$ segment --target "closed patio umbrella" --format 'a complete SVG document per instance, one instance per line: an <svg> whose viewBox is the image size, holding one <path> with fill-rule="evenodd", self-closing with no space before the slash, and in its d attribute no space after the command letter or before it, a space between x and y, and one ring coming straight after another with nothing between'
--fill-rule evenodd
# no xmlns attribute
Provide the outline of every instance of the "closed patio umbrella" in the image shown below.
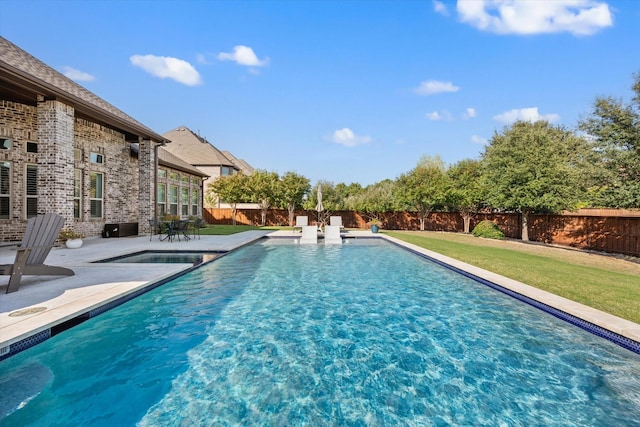
<svg viewBox="0 0 640 427"><path fill-rule="evenodd" d="M324 209L322 201L322 190L321 185L318 185L317 194L317 204L315 209L316 209L318 216L318 225L320 225L320 214Z"/></svg>

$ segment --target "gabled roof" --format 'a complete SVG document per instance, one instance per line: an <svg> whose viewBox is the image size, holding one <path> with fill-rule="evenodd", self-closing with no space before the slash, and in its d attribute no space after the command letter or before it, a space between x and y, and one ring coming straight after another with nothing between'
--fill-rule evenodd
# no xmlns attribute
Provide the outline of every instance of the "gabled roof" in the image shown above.
<svg viewBox="0 0 640 427"><path fill-rule="evenodd" d="M246 175L250 175L254 173L255 169L245 161L241 159L236 158L233 154L228 151L222 151L223 154L236 165L236 167L240 170Z"/></svg>
<svg viewBox="0 0 640 427"><path fill-rule="evenodd" d="M172 142L164 148L194 166L228 166L240 170L241 168L237 166L234 162L204 138L196 134L185 126L181 126L162 135Z"/></svg>
<svg viewBox="0 0 640 427"><path fill-rule="evenodd" d="M166 139L91 92L18 47L4 38L0 36L0 79L2 83L0 87L0 98L35 106L39 95L49 99L58 99L65 103L74 107L77 114L96 122L123 132L129 141L137 141L137 137L158 141L162 141Z"/></svg>
<svg viewBox="0 0 640 427"><path fill-rule="evenodd" d="M158 161L160 165L166 166L175 169L190 173L190 174L202 177L207 177L210 176L195 167L191 165L167 151L164 147L158 148Z"/></svg>

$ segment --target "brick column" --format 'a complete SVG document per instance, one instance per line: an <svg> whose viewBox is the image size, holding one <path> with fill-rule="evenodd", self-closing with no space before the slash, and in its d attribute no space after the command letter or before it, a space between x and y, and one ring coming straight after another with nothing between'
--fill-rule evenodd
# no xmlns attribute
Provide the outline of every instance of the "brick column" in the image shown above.
<svg viewBox="0 0 640 427"><path fill-rule="evenodd" d="M71 226L74 220L73 215L74 166L73 159L74 137L74 108L56 100L47 100L39 97L37 107L38 157L38 213L54 212L63 216L67 226Z"/></svg>
<svg viewBox="0 0 640 427"><path fill-rule="evenodd" d="M139 180L140 190L138 194L139 208L139 224L140 232L150 232L149 221L147 220L155 218L156 194L155 180L156 178L155 172L156 158L156 147L157 143L151 140L141 140L139 143L139 151L138 155L139 161Z"/></svg>

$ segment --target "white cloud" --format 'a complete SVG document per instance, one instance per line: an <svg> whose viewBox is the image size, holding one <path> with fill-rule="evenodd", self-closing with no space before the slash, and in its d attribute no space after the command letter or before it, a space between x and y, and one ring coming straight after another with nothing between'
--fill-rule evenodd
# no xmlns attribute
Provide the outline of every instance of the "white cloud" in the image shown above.
<svg viewBox="0 0 640 427"><path fill-rule="evenodd" d="M457 4L457 10L461 20L479 29L500 34L534 34L568 32L575 35L591 35L602 29L613 25L613 17L608 5L600 1L592 0L459 0Z"/></svg>
<svg viewBox="0 0 640 427"><path fill-rule="evenodd" d="M485 145L486 145L487 141L487 139L483 137L476 135L472 135L471 137L471 141L476 144Z"/></svg>
<svg viewBox="0 0 640 427"><path fill-rule="evenodd" d="M196 61L200 64L208 64L207 55L203 54L197 54L196 57Z"/></svg>
<svg viewBox="0 0 640 427"><path fill-rule="evenodd" d="M413 90L419 95L426 96L441 93L453 92L457 92L460 88L454 85L450 82L445 82L439 81L431 80L429 81L421 82L419 86Z"/></svg>
<svg viewBox="0 0 640 427"><path fill-rule="evenodd" d="M194 86L201 83L201 79L197 70L189 63L183 60L171 57L148 55L133 55L129 58L133 65L143 69L152 75L161 79L168 78L172 79L180 83L190 86Z"/></svg>
<svg viewBox="0 0 640 427"><path fill-rule="evenodd" d="M513 123L517 121L527 121L534 122L543 120L551 123L555 122L559 119L559 115L553 114L540 115L537 107L530 107L532 108L513 109L500 114L493 117L494 120L507 124Z"/></svg>
<svg viewBox="0 0 640 427"><path fill-rule="evenodd" d="M221 61L231 61L235 62L239 65L250 66L255 67L264 66L269 63L269 58L267 57L260 61L251 47L240 45L233 47L233 53L228 53L222 52L217 55L217 59Z"/></svg>
<svg viewBox="0 0 640 427"><path fill-rule="evenodd" d="M464 114L463 113L463 118L466 119L472 118L476 117L477 114L475 109L473 108L467 108Z"/></svg>
<svg viewBox="0 0 640 427"><path fill-rule="evenodd" d="M359 136L354 133L351 129L347 128L343 128L335 131L331 137L331 141L335 143L350 147L369 143L372 139L368 136Z"/></svg>
<svg viewBox="0 0 640 427"><path fill-rule="evenodd" d="M95 81L96 77L88 73L78 70L69 66L65 66L63 69L63 74L67 77L75 81L79 81L84 82Z"/></svg>
<svg viewBox="0 0 640 427"><path fill-rule="evenodd" d="M438 112L436 111L429 113L426 114L426 118L433 121L437 121L444 120L449 121L453 120L452 114L445 110L441 111L443 112Z"/></svg>
<svg viewBox="0 0 640 427"><path fill-rule="evenodd" d="M448 10L444 3L440 1L436 0L433 1L434 10L435 12L445 16L448 16L449 14Z"/></svg>

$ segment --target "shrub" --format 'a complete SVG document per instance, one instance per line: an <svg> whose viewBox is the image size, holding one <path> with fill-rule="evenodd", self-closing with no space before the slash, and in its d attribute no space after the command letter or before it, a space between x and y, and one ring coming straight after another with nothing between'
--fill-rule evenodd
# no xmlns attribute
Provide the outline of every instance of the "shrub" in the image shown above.
<svg viewBox="0 0 640 427"><path fill-rule="evenodd" d="M497 239L504 239L504 233L500 229L497 224L489 220L484 220L477 224L474 228L472 232L473 236L479 237Z"/></svg>

